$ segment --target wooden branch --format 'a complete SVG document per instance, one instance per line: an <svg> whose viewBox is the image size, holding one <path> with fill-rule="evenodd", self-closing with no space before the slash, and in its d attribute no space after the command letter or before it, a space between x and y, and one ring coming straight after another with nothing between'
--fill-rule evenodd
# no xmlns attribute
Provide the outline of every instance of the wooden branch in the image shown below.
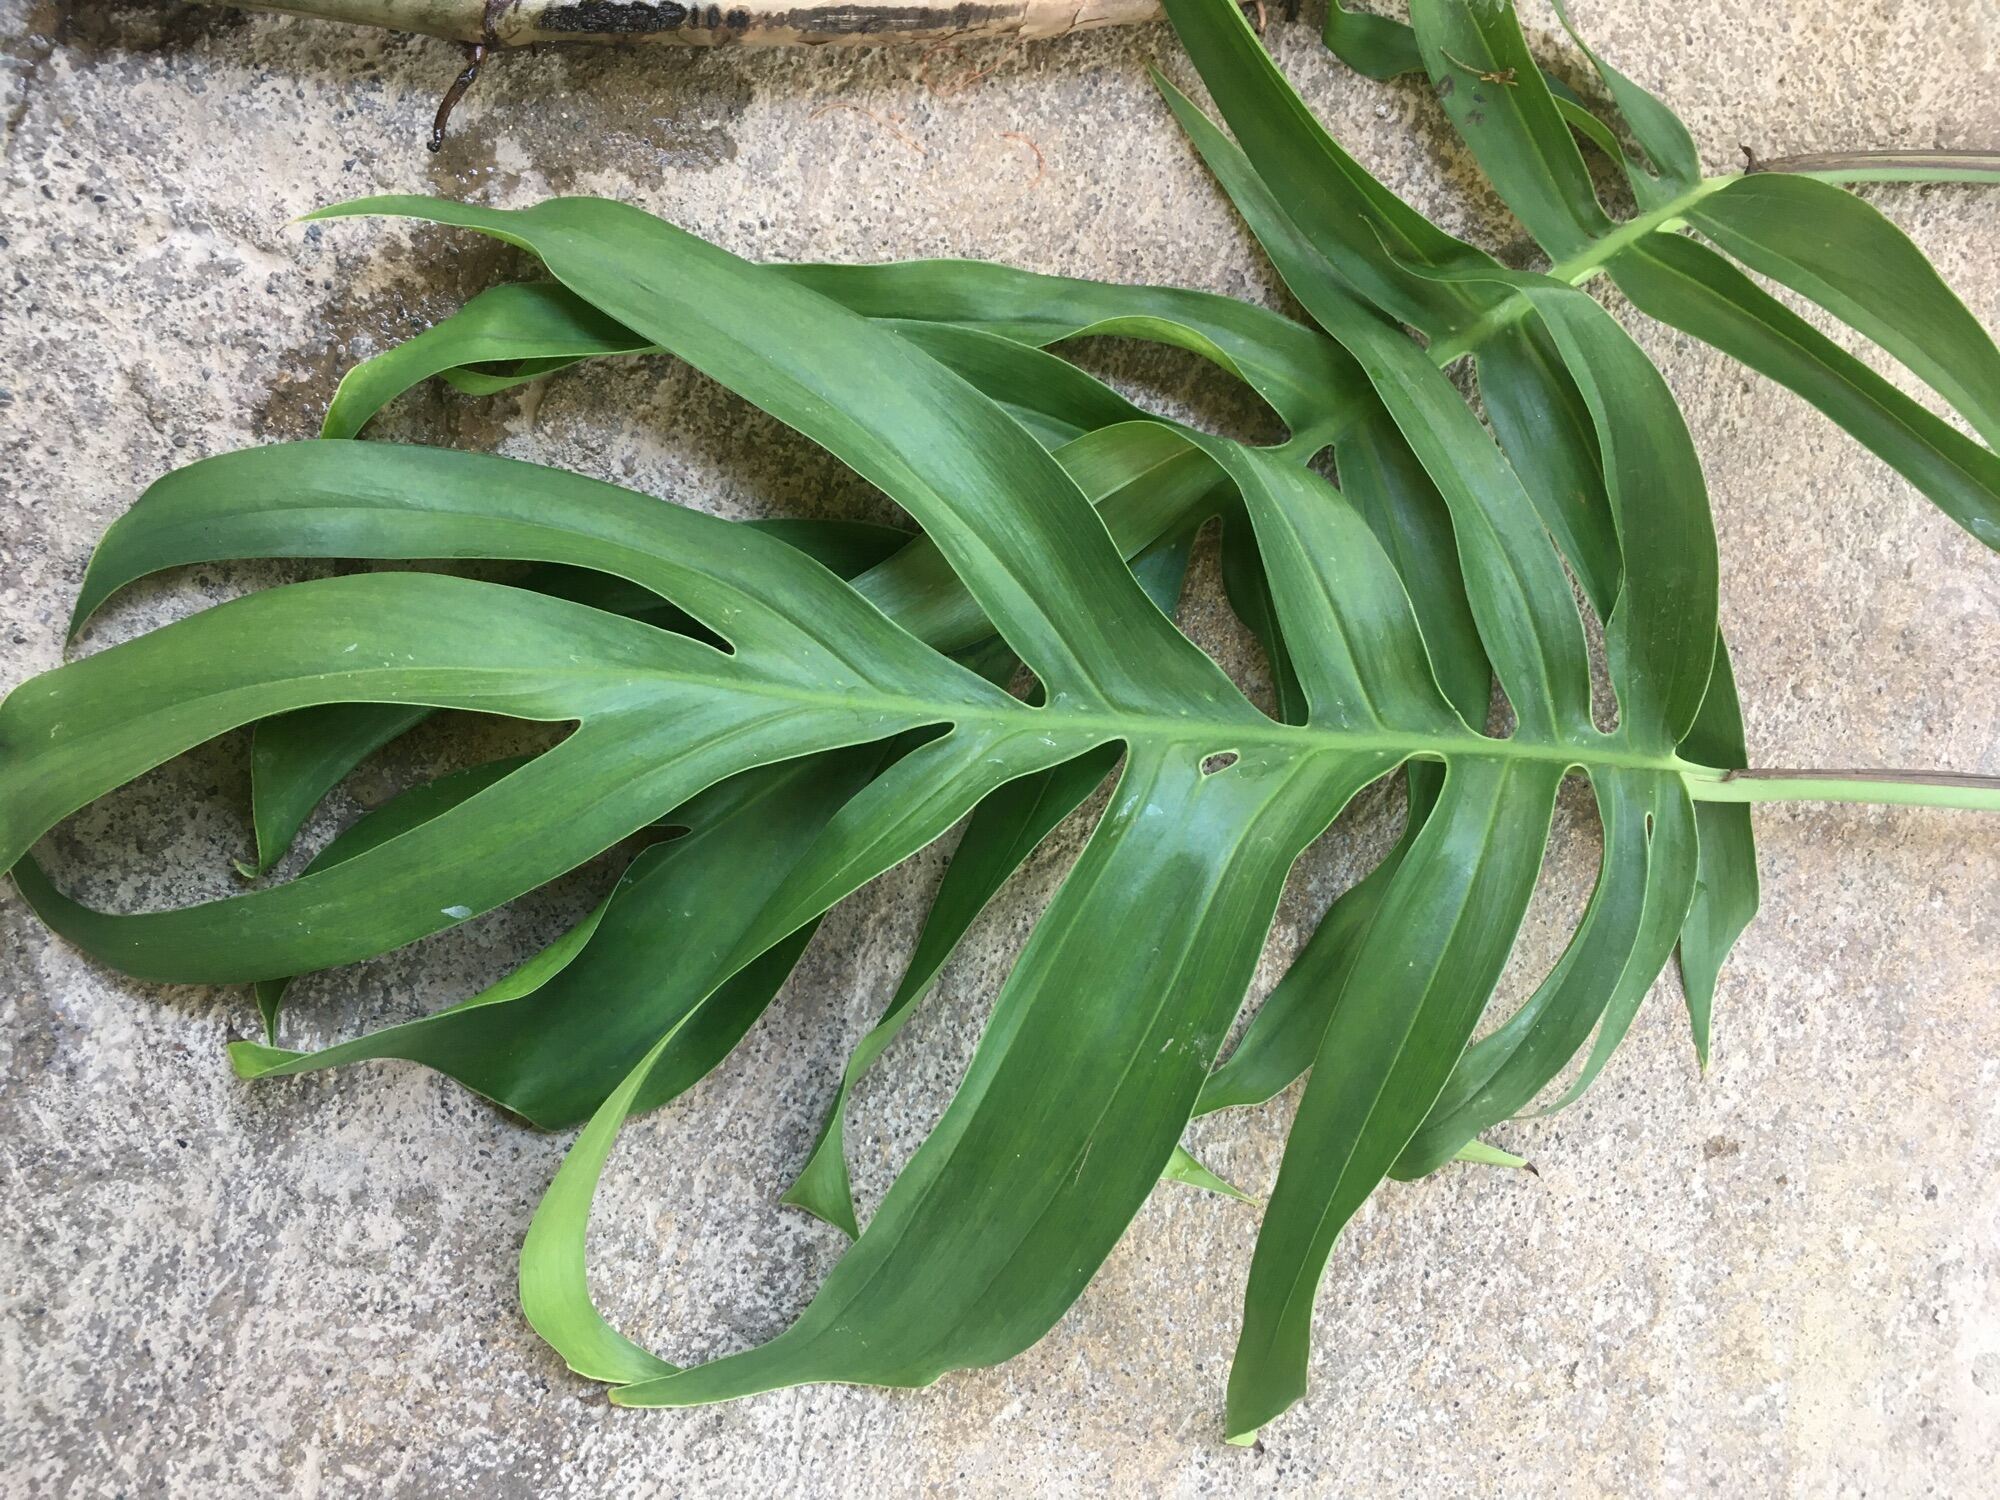
<svg viewBox="0 0 2000 1500"><path fill-rule="evenodd" d="M985 0L981 3L945 3L941 0L906 0L902 3L799 3L795 0L521 0L196 0L430 35L489 48L515 48L543 43L730 45L878 45L903 41L940 41L995 36L1042 38L1100 27L1158 20L1160 0Z"/></svg>

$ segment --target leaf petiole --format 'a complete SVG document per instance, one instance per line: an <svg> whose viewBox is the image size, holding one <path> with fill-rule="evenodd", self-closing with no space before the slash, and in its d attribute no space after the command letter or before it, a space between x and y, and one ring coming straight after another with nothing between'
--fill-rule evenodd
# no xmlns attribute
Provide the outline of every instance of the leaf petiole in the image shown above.
<svg viewBox="0 0 2000 1500"><path fill-rule="evenodd" d="M1549 267L1548 278L1579 287L1602 273L1612 259L1650 234L1671 232L1681 227L1688 211L1705 198L1739 179L1741 174L1732 173L1704 179L1693 188L1654 209L1623 222L1581 252ZM1526 295L1517 292L1449 339L1431 345L1430 358L1441 368L1476 350L1484 341L1523 318L1531 306Z"/></svg>
<svg viewBox="0 0 2000 1500"><path fill-rule="evenodd" d="M1806 176L1837 184L1880 182L1922 183L1953 182L2000 184L2000 151L1872 150L1805 154L1766 159L1759 158L1745 147L1748 173L1783 173Z"/></svg>
<svg viewBox="0 0 2000 1500"><path fill-rule="evenodd" d="M2000 811L2000 776L1948 772L1887 770L1775 769L1726 772L1686 771L1682 773L1690 795L1698 801L1741 803L1789 801L1852 802Z"/></svg>

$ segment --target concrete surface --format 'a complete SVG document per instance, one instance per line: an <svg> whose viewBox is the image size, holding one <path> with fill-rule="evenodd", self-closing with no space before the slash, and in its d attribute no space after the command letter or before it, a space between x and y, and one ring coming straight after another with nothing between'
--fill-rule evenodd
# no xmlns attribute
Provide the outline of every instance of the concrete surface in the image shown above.
<svg viewBox="0 0 2000 1500"><path fill-rule="evenodd" d="M220 1045L252 1024L247 995L136 986L81 960L1 894L0 1492L13 1496L902 1494L1990 1495L2000 1439L2000 825L1967 814L1800 808L1760 813L1766 910L1724 977L1712 1075L1698 1079L1671 982L1588 1103L1554 1121L1500 1131L1542 1177L1461 1170L1384 1193L1348 1234L1322 1298L1312 1397L1249 1451L1220 1446L1217 1415L1255 1214L1178 1189L1160 1192L1072 1315L1023 1359L915 1394L816 1388L690 1413L617 1412L533 1339L511 1296L518 1239L562 1148L413 1068L378 1068L252 1088L230 1077ZM556 192L621 195L753 256L867 258L949 253L1272 298L1271 280L1148 90L1146 62L1188 74L1164 32L1096 35L1015 52L508 57L488 70L437 158L420 141L456 56L441 44L221 12L0 0L7 68L0 422L0 687L51 667L91 540L166 466L312 428L340 368L523 265L487 242L359 224L302 231L288 219L362 192L432 190L516 205ZM1764 763L2000 766L2000 565L1801 403L1682 340L1648 330L1709 463L1754 756ZM613 1317L676 1357L702 1357L769 1335L799 1308L840 1247L833 1233L776 1207L850 1044L888 996L937 851L838 911L771 1018L697 1096L627 1132L599 1212L595 1268ZM1581 0L1573 8L1616 60L1681 107L1717 168L1737 152L1994 142L2000 108L2000 6L1726 0L1691 8ZM658 361L600 369L486 403L428 391L403 404L385 431L572 465L726 513L878 514L882 503L819 454L682 370ZM109 801L52 842L68 880L134 908L227 890L226 857L248 848L241 743L229 741ZM863 1095L852 1140L867 1203L941 1108L999 973L1075 845L1073 832L1000 904ZM1275 35L1285 65L1356 152L1447 222L1529 260L1418 92L1347 78L1300 25ZM504 917L301 991L292 1035L308 1042L464 994L578 911L608 874L596 868ZM1875 189L1990 326L2000 326L2000 194ZM1264 981L1385 829L1379 808L1310 853L1286 900ZM1593 840L1572 798L1511 993L1551 959L1588 880ZM128 598L91 635L97 645L280 574L208 567ZM1214 1120L1196 1138L1214 1165L1261 1189L1275 1171L1285 1108ZM399 749L334 800L314 839L457 743L442 735ZM1194 366L1111 352L1109 367L1171 403L1200 399ZM1226 646L1207 574L1189 616Z"/></svg>

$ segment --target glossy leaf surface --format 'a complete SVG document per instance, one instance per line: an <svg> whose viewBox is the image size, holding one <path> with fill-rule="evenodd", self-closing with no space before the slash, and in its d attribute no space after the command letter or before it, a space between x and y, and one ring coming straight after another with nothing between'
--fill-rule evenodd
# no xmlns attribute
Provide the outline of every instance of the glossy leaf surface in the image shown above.
<svg viewBox="0 0 2000 1500"><path fill-rule="evenodd" d="M320 442L226 454L166 475L107 536L86 574L76 621L135 578L191 562L267 556L530 565L507 585L402 568L285 586L221 606L21 684L0 705L0 856L44 919L98 959L146 979L256 983L266 1040L231 1047L245 1078L393 1057L433 1066L542 1126L584 1125L527 1233L520 1290L529 1319L572 1366L632 1406L689 1406L817 1380L909 1386L1009 1357L1044 1335L1081 1291L1161 1177L1232 1193L1179 1144L1189 1119L1307 1081L1252 1261L1226 1431L1243 1441L1305 1392L1314 1298L1340 1233L1379 1183L1455 1160L1520 1163L1476 1135L1598 1078L1677 946L1697 1052L1706 1061L1718 973L1758 900L1747 800L1800 795L2000 807L2000 788L1978 778L1746 777L1742 715L1720 631L1716 545L1699 458L1665 380L1584 284L1607 272L1637 305L1797 389L1979 537L1999 542L1995 457L1758 289L1729 257L1814 299L1906 364L1990 442L1996 422L1993 344L1896 230L1822 180L1701 177L1691 138L1663 105L1590 53L1643 161L1532 58L1511 7L1491 0L1418 0L1410 26L1333 7L1327 40L1371 74L1424 68L1493 184L1551 253L1547 272L1514 272L1415 213L1331 140L1226 0L1169 0L1168 10L1231 133L1170 86L1166 100L1315 326L1207 294L1032 275L969 262L760 268L625 205L572 198L514 211L399 197L328 211L414 216L496 237L536 255L552 280L495 290L344 380ZM765 1344L687 1369L614 1330L591 1301L585 1238L598 1178L629 1115L678 1097L728 1055L776 997L824 911L964 821L965 829L902 982L851 1058L788 1199L856 1236L798 1320ZM728 522L594 480L486 455L338 440L424 378L486 394L596 356L678 357L816 442L906 511L921 531ZM438 708L501 714L566 727L550 750L416 786L343 832L291 880L178 911L112 915L74 902L33 861L35 841L78 807L216 734L254 722L259 866L269 869L325 792L363 755ZM974 918L1051 829L1104 786L1107 805L1004 981L963 1082L878 1204L856 1204L843 1157L845 1110ZM285 982L453 927L638 836L648 839L602 904L501 982L435 1014L307 1054L276 1045ZM1407 821L1388 856L1339 898L1219 1067L1291 864L1363 789L1400 775ZM1049 351L1091 333L1188 348L1261 396L1289 433L1263 448L1164 421ZM1594 893L1561 959L1512 1014L1482 1023L1541 869L1560 782L1586 775L1604 839ZM1228 595L1270 659L1276 715L1265 715L1171 620L1194 529L1219 516ZM1624 161L1640 212L1618 223L1598 200L1573 131ZM1597 722L1582 597L1599 619L1616 723ZM1472 358L1487 424L1444 371Z"/></svg>

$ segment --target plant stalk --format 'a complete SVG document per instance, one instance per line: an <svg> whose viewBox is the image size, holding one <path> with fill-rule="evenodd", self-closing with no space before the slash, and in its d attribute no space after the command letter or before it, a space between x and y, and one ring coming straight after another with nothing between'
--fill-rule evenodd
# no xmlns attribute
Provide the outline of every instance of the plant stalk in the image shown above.
<svg viewBox="0 0 2000 1500"><path fill-rule="evenodd" d="M1683 772L1690 794L1698 801L1745 803L1790 801L1854 802L1887 805L1908 805L2000 812L2000 776L1935 771L1814 769L1766 769L1727 772Z"/></svg>
<svg viewBox="0 0 2000 1500"><path fill-rule="evenodd" d="M1572 286L1581 286L1598 276L1614 257L1651 233L1669 233L1681 227L1687 211L1706 197L1736 181L1741 174L1732 173L1702 179L1694 188L1660 207L1620 223L1577 255L1551 266L1544 275ZM1475 350L1486 338L1520 320L1532 306L1527 297L1517 291L1455 336L1432 345L1428 353L1441 369Z"/></svg>
<svg viewBox="0 0 2000 1500"><path fill-rule="evenodd" d="M1877 182L1960 182L2000 184L2000 151L1884 150L1803 154L1761 160L1745 146L1746 173L1787 173L1809 176L1837 184Z"/></svg>

